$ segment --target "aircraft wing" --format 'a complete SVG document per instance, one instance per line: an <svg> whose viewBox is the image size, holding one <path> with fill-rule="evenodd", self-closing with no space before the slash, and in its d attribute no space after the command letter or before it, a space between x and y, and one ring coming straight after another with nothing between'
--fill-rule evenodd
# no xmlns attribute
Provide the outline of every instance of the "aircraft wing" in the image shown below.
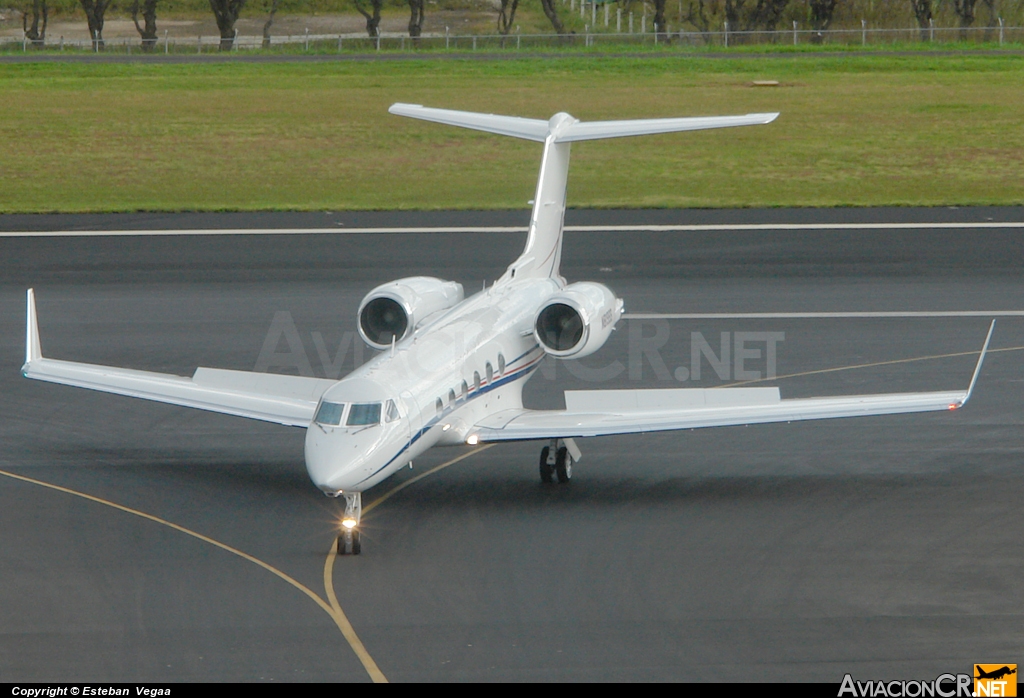
<svg viewBox="0 0 1024 698"><path fill-rule="evenodd" d="M306 377L269 374L200 367L189 377L43 358L41 351L33 290L29 290L27 299L26 360L21 372L28 378L227 414L290 426L306 427L311 423L320 397L335 381Z"/></svg>
<svg viewBox="0 0 1024 698"><path fill-rule="evenodd" d="M946 410L956 410L968 402L973 390L995 326L992 322L968 389L960 391L901 393L789 399L781 399L778 387L750 388L565 391L566 410L509 409L489 416L469 430L470 443L598 436L685 429Z"/></svg>

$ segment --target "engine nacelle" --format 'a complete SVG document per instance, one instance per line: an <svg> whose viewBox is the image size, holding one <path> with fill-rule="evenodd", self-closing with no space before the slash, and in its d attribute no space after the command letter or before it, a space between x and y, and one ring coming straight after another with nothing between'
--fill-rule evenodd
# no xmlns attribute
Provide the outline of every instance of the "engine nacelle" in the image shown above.
<svg viewBox="0 0 1024 698"><path fill-rule="evenodd" d="M623 303L604 285L592 282L579 282L570 285L547 300L538 314L535 324L534 336L547 353L560 358L580 358L595 352L606 342L622 313Z"/></svg>
<svg viewBox="0 0 1024 698"><path fill-rule="evenodd" d="M429 317L438 312L451 308L464 299L464 292L461 284L430 277L409 277L381 285L371 291L361 302L358 313L358 331L365 342L374 348L382 350L401 340L410 334Z"/></svg>

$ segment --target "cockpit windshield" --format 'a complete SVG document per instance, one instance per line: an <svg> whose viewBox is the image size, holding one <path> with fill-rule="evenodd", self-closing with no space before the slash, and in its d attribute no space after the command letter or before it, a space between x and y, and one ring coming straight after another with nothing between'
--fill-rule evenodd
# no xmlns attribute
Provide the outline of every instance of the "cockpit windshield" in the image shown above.
<svg viewBox="0 0 1024 698"><path fill-rule="evenodd" d="M380 423L381 415L381 403L351 404L346 424L349 426L360 426L375 425Z"/></svg>
<svg viewBox="0 0 1024 698"><path fill-rule="evenodd" d="M345 405L341 403L333 403L325 401L321 403L314 421L321 425L336 426L340 425Z"/></svg>

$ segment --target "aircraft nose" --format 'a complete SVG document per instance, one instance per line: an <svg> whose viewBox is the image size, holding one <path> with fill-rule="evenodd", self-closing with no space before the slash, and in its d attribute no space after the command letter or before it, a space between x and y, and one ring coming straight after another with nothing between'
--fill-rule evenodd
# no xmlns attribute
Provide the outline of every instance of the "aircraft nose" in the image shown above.
<svg viewBox="0 0 1024 698"><path fill-rule="evenodd" d="M305 460L308 474L315 485L327 494L335 495L341 491L357 489L359 483L371 475L379 457L379 427L357 431L321 429L317 424L308 427L305 442Z"/></svg>

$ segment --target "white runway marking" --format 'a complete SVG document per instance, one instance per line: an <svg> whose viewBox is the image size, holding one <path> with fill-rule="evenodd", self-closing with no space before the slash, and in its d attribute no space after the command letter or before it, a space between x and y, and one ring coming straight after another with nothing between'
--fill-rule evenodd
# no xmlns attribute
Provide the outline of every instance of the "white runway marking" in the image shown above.
<svg viewBox="0 0 1024 698"><path fill-rule="evenodd" d="M1024 310L967 310L963 311L885 311L843 312L773 312L751 313L624 313L621 319L630 320L671 319L709 320L736 319L817 319L850 318L954 318L977 317L991 318L1004 317L1024 317Z"/></svg>
<svg viewBox="0 0 1024 698"><path fill-rule="evenodd" d="M101 237L134 236L283 235L391 234L458 233L522 233L529 229L525 226L413 227L348 228L341 226L333 228L221 229L103 230L25 231L0 232L0 237ZM997 229L1023 229L1024 222L989 222L883 223L834 223L800 224L777 223L761 224L658 225L565 226L566 232L703 232L726 231L799 231L860 230Z"/></svg>

